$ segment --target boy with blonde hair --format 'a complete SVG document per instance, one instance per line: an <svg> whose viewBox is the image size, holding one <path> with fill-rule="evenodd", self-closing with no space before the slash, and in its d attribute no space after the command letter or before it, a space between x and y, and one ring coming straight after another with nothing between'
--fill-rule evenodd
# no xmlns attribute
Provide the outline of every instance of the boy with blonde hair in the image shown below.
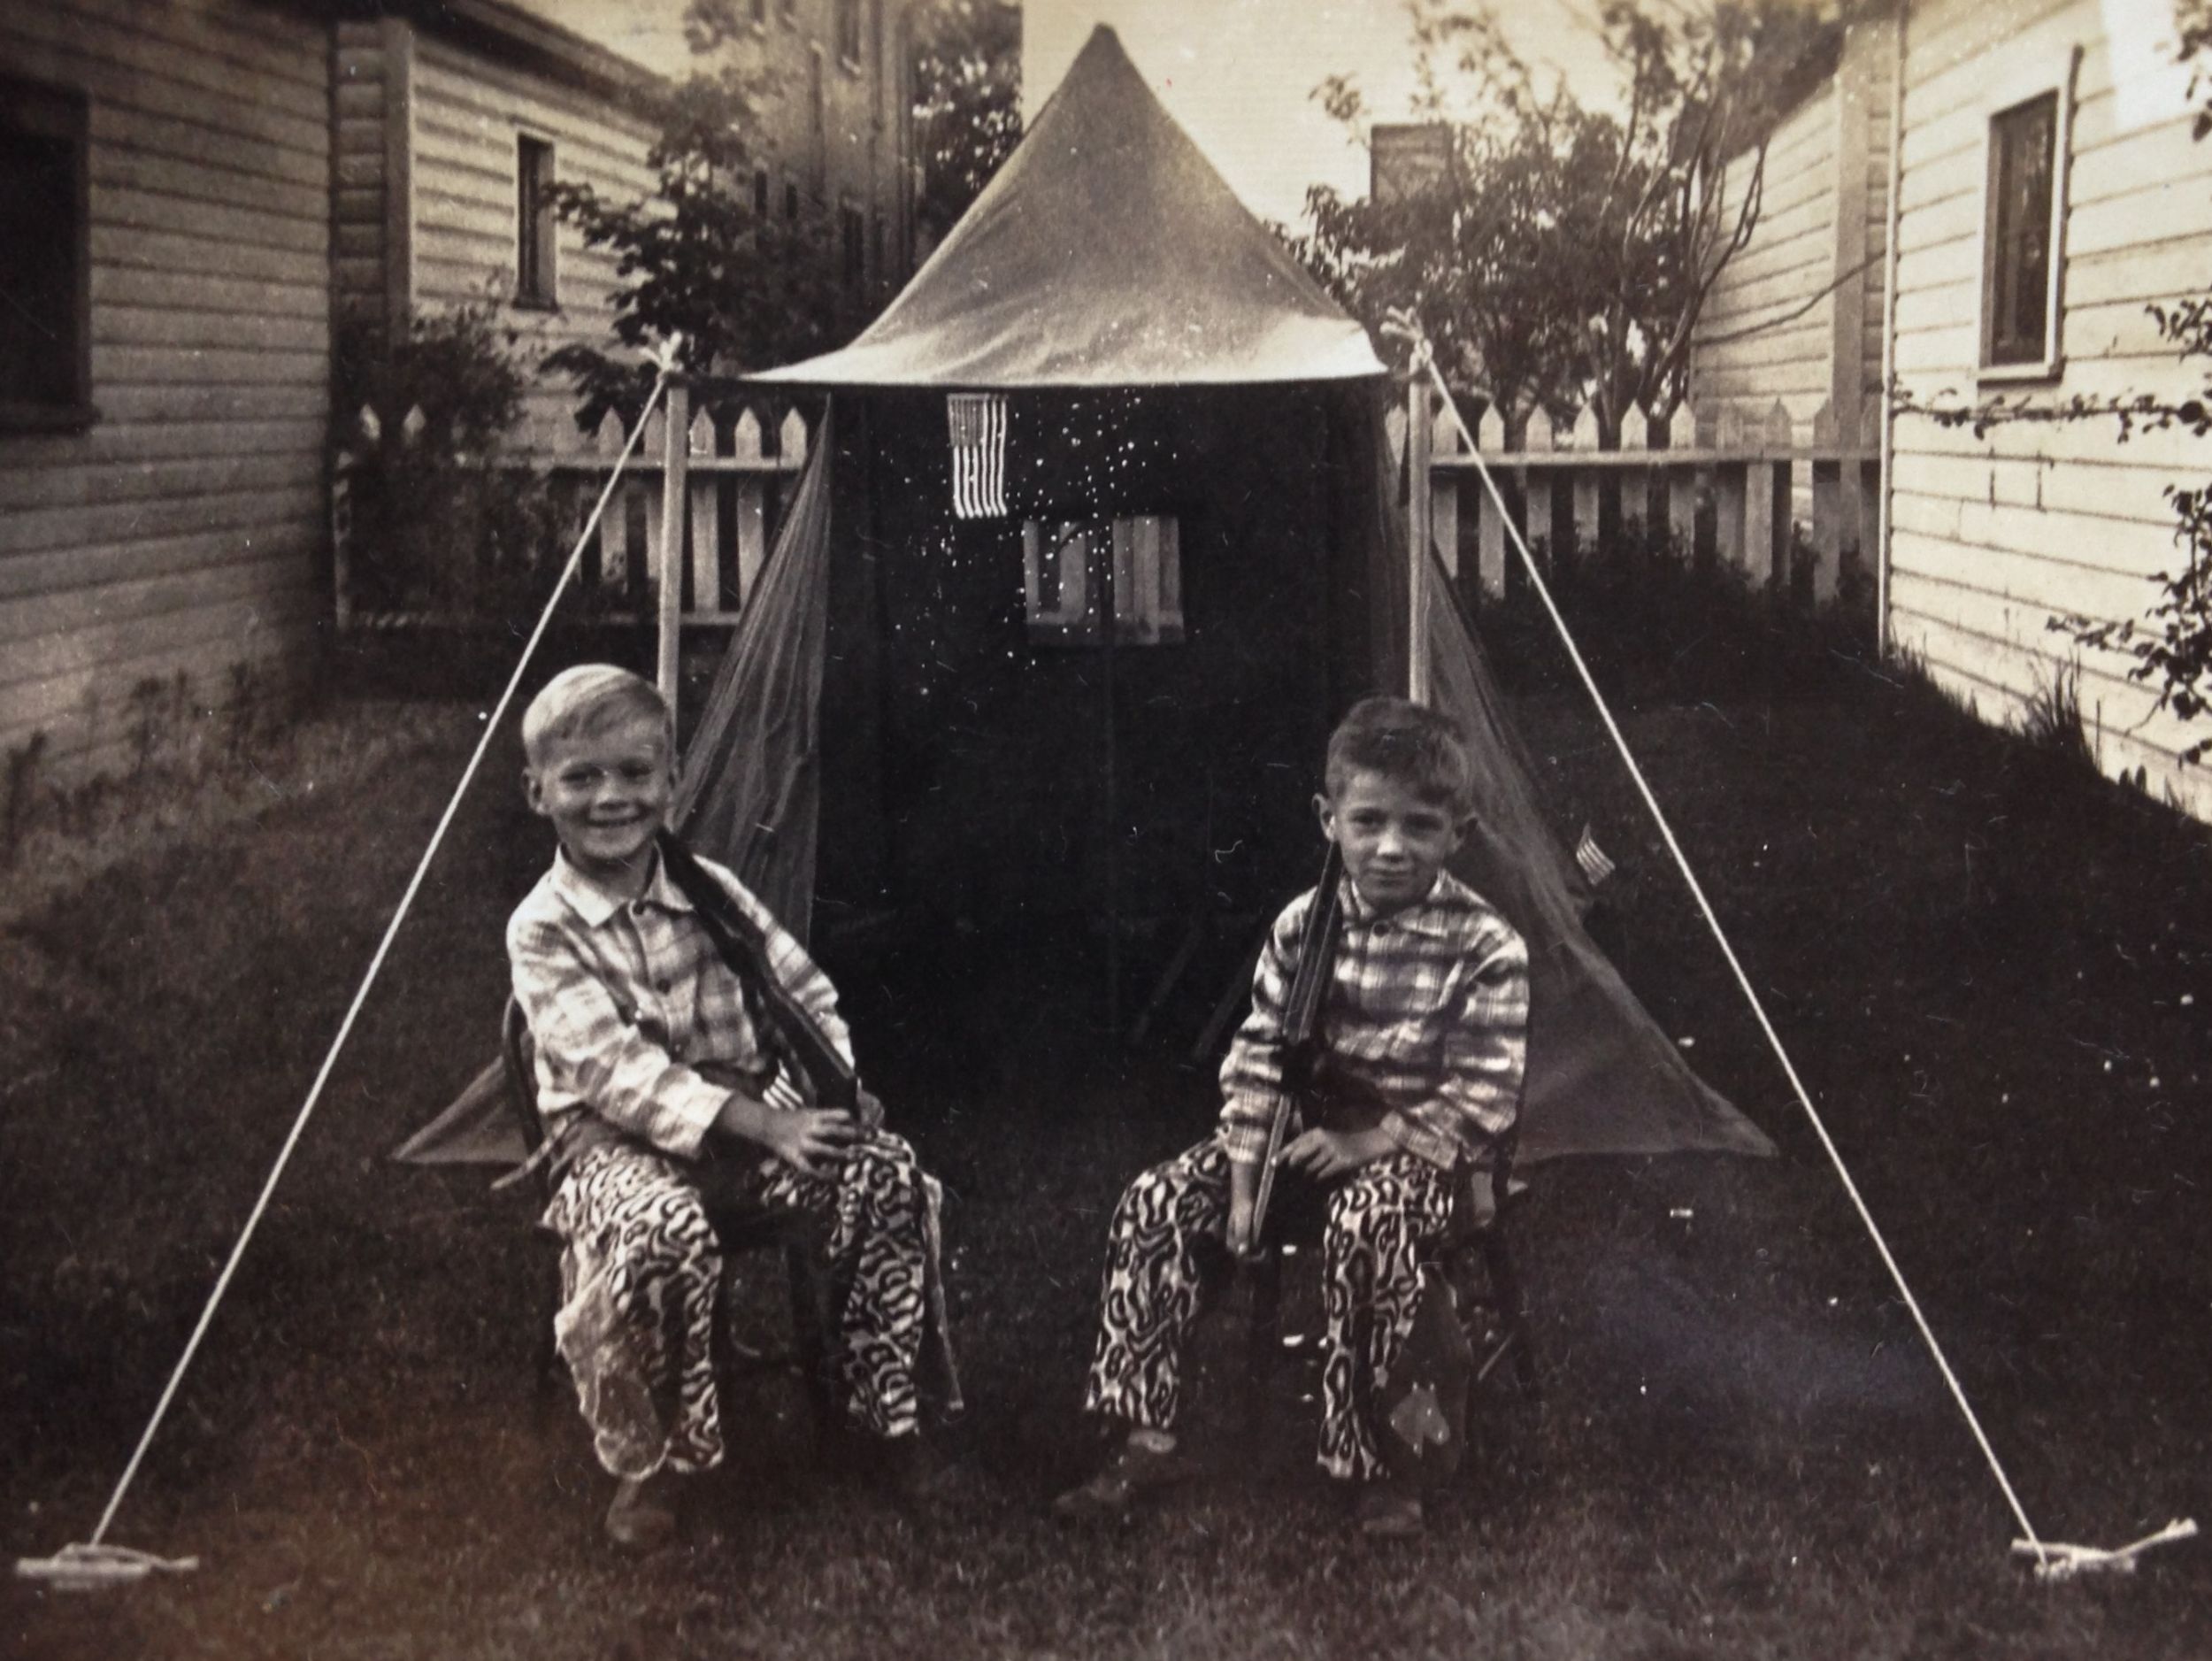
<svg viewBox="0 0 2212 1661"><path fill-rule="evenodd" d="M1417 1534L1424 1525L1418 1487L1392 1478L1379 1408L1415 1321L1422 1257L1445 1235L1465 1172L1516 1122L1525 1056L1529 967L1525 942L1496 911L1444 869L1471 816L1471 770L1463 737L1449 718L1401 698L1372 697L1354 707L1332 735L1317 811L1323 832L1341 854L1340 934L1318 1006L1319 1052L1310 1096L1289 1098L1284 1011L1317 889L1297 896L1277 919L1256 964L1251 1008L1222 1067L1223 1106L1217 1134L1133 1181L1110 1223L1100 1326L1085 1405L1126 1429L1106 1466L1055 1503L1065 1518L1118 1516L1144 1497L1197 1473L1175 1438L1183 1349L1200 1305L1199 1242L1221 1241L1240 1258L1258 1250L1254 1206L1274 1115L1287 1098L1294 1116L1277 1164L1326 1188L1320 1467L1355 1489L1360 1528L1376 1536Z"/></svg>
<svg viewBox="0 0 2212 1661"><path fill-rule="evenodd" d="M589 664L557 675L528 707L523 725L527 799L559 840L553 865L512 915L506 935L515 995L534 1040L538 1102L557 1177L545 1221L564 1239L564 1305L556 1327L602 1463L618 1482L604 1526L618 1545L649 1548L674 1532L679 1478L718 1465L725 1449L711 1341L723 1265L702 1192L814 1212L825 1222L834 1284L843 1289L835 1332L838 1391L851 1425L875 1439L878 1469L902 1497L925 1497L939 1473L920 1437L916 1380L934 1268L934 1189L906 1142L879 1128L880 1105L862 1091L856 1112L818 1103L788 1034L801 1020L849 1067L852 1050L832 986L809 956L730 872L664 838L675 785L672 723L657 689L627 670Z"/></svg>

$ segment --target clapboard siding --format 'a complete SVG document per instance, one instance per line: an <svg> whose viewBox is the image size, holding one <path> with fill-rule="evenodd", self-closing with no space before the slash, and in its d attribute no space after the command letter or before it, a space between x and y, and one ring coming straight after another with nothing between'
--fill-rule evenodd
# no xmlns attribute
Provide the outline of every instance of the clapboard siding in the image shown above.
<svg viewBox="0 0 2212 1661"><path fill-rule="evenodd" d="M334 308L341 319L383 322L387 313L387 69L383 31L376 22L344 22L335 26L333 58L333 262L331 285Z"/></svg>
<svg viewBox="0 0 2212 1661"><path fill-rule="evenodd" d="M1808 427L1824 405L1845 411L1879 387L1881 372L1881 253L1886 239L1886 159L1889 144L1888 31L1880 26L1855 28L1847 38L1840 69L1786 116L1770 138L1762 211L1749 243L1722 273L1696 328L1691 395L1701 410L1730 405L1762 422L1778 401L1800 427ZM1729 181L1732 198L1747 187L1740 161ZM1810 513L1809 492L1801 491L1797 510Z"/></svg>
<svg viewBox="0 0 2212 1661"><path fill-rule="evenodd" d="M216 708L232 690L238 664L257 664L262 681L300 673L321 601L329 361L331 43L327 27L297 9L249 0L13 0L0 11L0 56L12 73L80 90L88 97L92 397L101 419L79 434L0 434L0 743L13 749L44 733L47 762L65 773L113 750L127 733L129 691L141 679L184 677L195 706Z"/></svg>
<svg viewBox="0 0 2212 1661"><path fill-rule="evenodd" d="M2155 35L2108 31L2154 28L2148 9L2104 6L2093 0L1927 0L1910 8L1899 235L1897 368L1908 400L1953 404L1994 394L2045 404L2072 396L2188 396L2203 380L2162 340L2145 304L2201 290L2212 271L2212 150L2191 138L2185 70ZM2126 657L2079 652L2045 626L2055 613L2140 619L2158 597L2157 575L2180 561L2167 489L2212 477L2212 446L2180 432L2139 433L2124 444L2110 418L2055 423L2001 422L1979 435L1906 410L1895 418L1890 594L1892 637L1991 719L2009 720L2078 658L2082 705L2104 766L2115 773L2140 766L2193 813L2212 811L2212 790L2175 757L2200 732L2152 711L2150 692L2125 679ZM2060 336L2063 369L2056 381L2024 387L1985 380L1979 371L1987 131L1992 115L2062 77L2077 49Z"/></svg>
<svg viewBox="0 0 2212 1661"><path fill-rule="evenodd" d="M517 335L518 355L533 365L545 354L568 343L611 344L616 267L611 256L586 248L576 231L561 226L556 261L557 310L515 306L518 134L551 141L557 179L587 183L611 199L638 201L653 195L656 181L644 161L654 135L649 122L610 100L485 58L426 34L418 39L415 67L413 211L416 303L425 312L493 304L501 327ZM522 436L530 442L574 447L572 391L557 378L534 377Z"/></svg>

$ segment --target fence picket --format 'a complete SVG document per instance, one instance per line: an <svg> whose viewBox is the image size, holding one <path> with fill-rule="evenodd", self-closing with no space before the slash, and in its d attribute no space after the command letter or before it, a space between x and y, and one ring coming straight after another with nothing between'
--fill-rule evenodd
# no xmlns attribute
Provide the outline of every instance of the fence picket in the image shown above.
<svg viewBox="0 0 2212 1661"><path fill-rule="evenodd" d="M735 493L735 525L737 573L735 602L741 607L749 603L766 551L765 482L760 475L748 473L739 478Z"/></svg>
<svg viewBox="0 0 2212 1661"><path fill-rule="evenodd" d="M803 468L807 458L809 437L805 421L796 408L787 411L779 429L779 460L785 470L795 472Z"/></svg>
<svg viewBox="0 0 2212 1661"><path fill-rule="evenodd" d="M691 573L689 610L720 611L723 601L720 553L722 541L720 517L721 483L716 473L695 471L688 481L688 537ZM714 423L703 405L693 418L687 434L687 451L695 458L711 458L717 447Z"/></svg>

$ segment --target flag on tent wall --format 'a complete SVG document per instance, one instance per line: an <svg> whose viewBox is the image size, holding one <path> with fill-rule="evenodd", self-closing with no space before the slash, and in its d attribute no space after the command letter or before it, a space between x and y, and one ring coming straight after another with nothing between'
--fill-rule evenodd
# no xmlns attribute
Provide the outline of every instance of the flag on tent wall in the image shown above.
<svg viewBox="0 0 2212 1661"><path fill-rule="evenodd" d="M1615 864L1600 848L1589 826L1585 824L1574 852L1574 859L1592 888L1601 886L1616 869Z"/></svg>
<svg viewBox="0 0 2212 1661"><path fill-rule="evenodd" d="M955 515L964 519L1005 516L1007 402L1003 395L953 393L948 396Z"/></svg>

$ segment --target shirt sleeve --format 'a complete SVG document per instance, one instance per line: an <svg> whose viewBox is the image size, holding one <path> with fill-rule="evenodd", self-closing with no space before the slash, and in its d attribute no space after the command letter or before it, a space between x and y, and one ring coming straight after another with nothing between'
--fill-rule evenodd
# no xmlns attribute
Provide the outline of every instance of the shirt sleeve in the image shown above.
<svg viewBox="0 0 2212 1661"><path fill-rule="evenodd" d="M695 1157L731 1093L673 1058L665 1048L648 1037L572 937L553 922L519 918L509 929L508 946L515 994L534 1040L541 1074L617 1127L680 1158Z"/></svg>
<svg viewBox="0 0 2212 1661"><path fill-rule="evenodd" d="M1263 945L1255 972L1250 1011L1233 1038L1221 1072L1223 1096L1220 1134L1232 1162L1257 1165L1264 1159L1270 1131L1279 1106L1286 1101L1283 1019L1300 940L1313 897L1311 892L1295 900L1280 914Z"/></svg>
<svg viewBox="0 0 2212 1661"><path fill-rule="evenodd" d="M1443 1082L1432 1098L1385 1117L1383 1128L1401 1148L1447 1169L1463 1157L1472 1157L1510 1129L1517 1116L1525 1066L1529 996L1528 956L1519 934L1498 919L1472 951L1459 1009L1444 1034Z"/></svg>
<svg viewBox="0 0 2212 1661"><path fill-rule="evenodd" d="M726 891L762 931L765 956L771 973L798 1005L814 1020L833 1049L851 1065L854 1061L849 1030L839 1011L835 988L803 944L779 922L769 910L735 879L716 873Z"/></svg>

